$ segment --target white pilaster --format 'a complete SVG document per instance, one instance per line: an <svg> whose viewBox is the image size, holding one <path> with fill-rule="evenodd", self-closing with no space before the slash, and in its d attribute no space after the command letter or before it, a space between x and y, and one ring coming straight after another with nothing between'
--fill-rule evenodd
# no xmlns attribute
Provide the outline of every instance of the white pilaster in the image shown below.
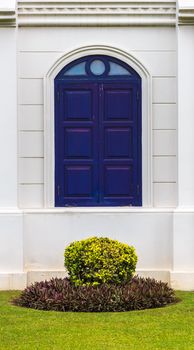
<svg viewBox="0 0 194 350"><path fill-rule="evenodd" d="M178 71L177 70L178 78L178 208L174 211L173 228L173 268L171 274L171 284L174 289L190 290L194 288L194 256L193 252L194 242L194 92L194 28L194 19L193 15L194 5L194 0L179 0L177 13L177 17Z"/></svg>
<svg viewBox="0 0 194 350"><path fill-rule="evenodd" d="M13 289L24 288L26 281L26 275L23 271L23 214L17 208L17 89L16 38L17 34L15 12L15 0L1 0L0 3L0 289Z"/></svg>
<svg viewBox="0 0 194 350"><path fill-rule="evenodd" d="M14 8L12 7L5 7L9 5L13 7L13 2L8 1L6 5L6 2L2 2L0 6L0 207L17 207L17 105L16 101L17 95L17 88L16 47L16 34Z"/></svg>
<svg viewBox="0 0 194 350"><path fill-rule="evenodd" d="M194 92L194 48L194 22L187 25L184 21L183 13L186 13L186 18L188 18L189 10L187 7L185 11L183 6L187 6L187 1L179 1L179 5L178 14L181 13L181 23L179 22L177 26L178 56L178 130L178 205L181 207L188 207L194 206ZM190 7L192 4L194 9L194 0L190 0Z"/></svg>

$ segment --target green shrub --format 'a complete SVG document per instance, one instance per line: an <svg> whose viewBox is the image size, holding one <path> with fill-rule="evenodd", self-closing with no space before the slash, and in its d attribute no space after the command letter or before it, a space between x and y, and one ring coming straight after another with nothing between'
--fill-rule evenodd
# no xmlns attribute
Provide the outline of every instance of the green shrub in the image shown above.
<svg viewBox="0 0 194 350"><path fill-rule="evenodd" d="M99 237L93 237L87 239L71 243L65 250L65 266L69 273L70 281L76 285L98 285L103 283L112 284L116 284L127 283L131 278L136 269L137 257L134 247L128 245L108 238Z"/></svg>
<svg viewBox="0 0 194 350"><path fill-rule="evenodd" d="M173 290L165 283L148 278L146 279L135 276L128 283L119 285L109 284L102 284L98 286L76 286L70 282L67 278L63 279L56 278L48 281L37 282L25 289L18 298L12 302L16 305L42 310L68 311L81 312L106 312L138 310L161 307L178 301Z"/></svg>

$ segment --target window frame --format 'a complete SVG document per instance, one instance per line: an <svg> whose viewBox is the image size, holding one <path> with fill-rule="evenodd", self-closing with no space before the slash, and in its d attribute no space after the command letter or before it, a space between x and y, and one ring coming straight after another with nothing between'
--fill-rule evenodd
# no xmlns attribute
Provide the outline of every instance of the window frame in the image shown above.
<svg viewBox="0 0 194 350"><path fill-rule="evenodd" d="M54 80L57 75L65 66L79 58L90 55L106 55L118 59L134 69L141 78L142 82L142 207L140 208L153 207L152 170L152 120L151 116L152 96L151 76L147 69L132 55L119 49L111 47L98 45L100 46L90 46L77 49L63 55L56 61L54 63L44 78L44 158L44 207L48 209L53 209L57 211L59 208L55 207L54 192L55 192L54 183L55 162L54 153L54 105L55 101L54 96ZM63 210L71 210L71 208L63 208ZM102 211L102 207L97 208ZM103 208L107 211L107 206ZM84 207L80 208L83 212Z"/></svg>

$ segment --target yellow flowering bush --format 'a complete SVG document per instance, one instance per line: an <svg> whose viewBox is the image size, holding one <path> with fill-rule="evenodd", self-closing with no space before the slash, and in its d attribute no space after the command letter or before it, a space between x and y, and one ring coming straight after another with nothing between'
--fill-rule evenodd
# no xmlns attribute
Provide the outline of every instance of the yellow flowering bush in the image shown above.
<svg viewBox="0 0 194 350"><path fill-rule="evenodd" d="M86 239L72 242L69 246L66 247L64 255L65 259L65 266L69 273L70 281L76 285L99 285L103 283L110 284L120 284L129 282L135 271L137 260L137 256L134 247L128 245L112 239L101 237L93 237Z"/></svg>

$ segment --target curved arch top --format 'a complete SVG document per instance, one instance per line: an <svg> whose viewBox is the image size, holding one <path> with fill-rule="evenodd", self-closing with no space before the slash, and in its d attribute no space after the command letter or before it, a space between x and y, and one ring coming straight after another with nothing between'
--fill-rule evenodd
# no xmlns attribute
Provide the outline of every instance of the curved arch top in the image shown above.
<svg viewBox="0 0 194 350"><path fill-rule="evenodd" d="M134 69L124 62L117 58L111 56L95 54L96 55L88 55L75 60L64 67L56 76L55 80L73 79L92 80L102 80L106 79L110 80L117 79L127 80L132 79L141 79L138 73Z"/></svg>
<svg viewBox="0 0 194 350"><path fill-rule="evenodd" d="M145 77L149 80L151 78L150 74L147 68L135 57L129 53L123 50L114 47L102 45L91 45L75 49L67 53L60 56L58 60L56 60L47 73L45 77L46 79L50 78L54 79L63 68L72 62L85 56L96 55L105 55L110 56L119 60L125 63L131 67L141 78Z"/></svg>

